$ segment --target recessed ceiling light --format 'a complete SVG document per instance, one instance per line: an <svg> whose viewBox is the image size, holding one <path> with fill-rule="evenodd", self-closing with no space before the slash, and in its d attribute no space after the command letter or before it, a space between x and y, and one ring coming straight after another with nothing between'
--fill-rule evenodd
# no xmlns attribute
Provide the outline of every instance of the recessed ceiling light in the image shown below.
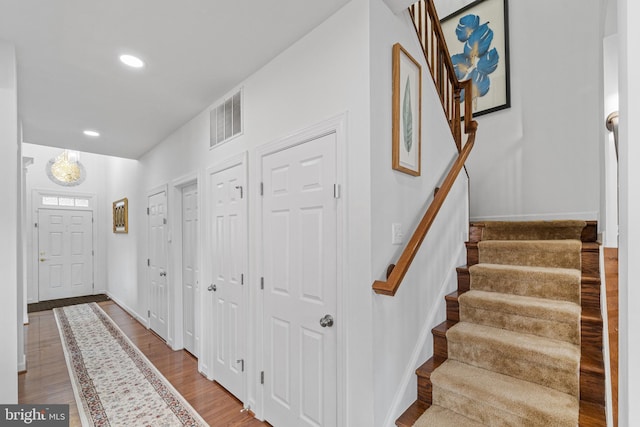
<svg viewBox="0 0 640 427"><path fill-rule="evenodd" d="M139 58L135 56L126 54L119 56L120 61L126 65L127 65L134 68L140 68L144 67L145 63Z"/></svg>
<svg viewBox="0 0 640 427"><path fill-rule="evenodd" d="M94 130L84 130L83 133L88 136L93 137L99 137L100 135L100 133Z"/></svg>

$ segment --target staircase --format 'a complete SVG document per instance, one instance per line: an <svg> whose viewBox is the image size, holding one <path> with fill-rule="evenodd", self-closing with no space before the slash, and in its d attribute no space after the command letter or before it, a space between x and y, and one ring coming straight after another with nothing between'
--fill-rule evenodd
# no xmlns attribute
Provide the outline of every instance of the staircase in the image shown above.
<svg viewBox="0 0 640 427"><path fill-rule="evenodd" d="M446 296L447 320L432 330L434 346L433 357L418 368L418 398L395 423L399 426L577 426L606 426L604 368L602 350L602 324L600 300L599 246L596 242L596 223L580 221L543 221L539 222L488 222L471 224L467 251L467 266L458 268L458 291Z"/></svg>

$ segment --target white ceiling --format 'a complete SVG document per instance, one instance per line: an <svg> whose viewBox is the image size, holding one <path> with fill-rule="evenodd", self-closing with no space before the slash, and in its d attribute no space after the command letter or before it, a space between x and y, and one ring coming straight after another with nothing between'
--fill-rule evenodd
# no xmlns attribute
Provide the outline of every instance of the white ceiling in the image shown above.
<svg viewBox="0 0 640 427"><path fill-rule="evenodd" d="M180 126L226 93L340 8L350 0L244 0L0 0L0 39L15 44L18 67L18 106L25 142L130 158L138 158ZM141 57L147 64L143 70L128 69L117 60L121 53L132 53ZM101 131L101 138L91 138L81 134L85 128Z"/></svg>

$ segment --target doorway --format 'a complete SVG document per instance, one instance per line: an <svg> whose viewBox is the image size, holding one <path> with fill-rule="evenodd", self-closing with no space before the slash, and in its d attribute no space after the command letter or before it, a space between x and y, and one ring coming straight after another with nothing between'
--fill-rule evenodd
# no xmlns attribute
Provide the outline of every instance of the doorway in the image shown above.
<svg viewBox="0 0 640 427"><path fill-rule="evenodd" d="M166 188L152 192L148 197L147 211L148 217L148 251L149 257L147 261L148 270L149 308L148 315L150 328L166 341L168 334L168 300L167 277L167 240L166 235L167 213L167 205Z"/></svg>
<svg viewBox="0 0 640 427"><path fill-rule="evenodd" d="M41 208L38 212L38 283L40 300L50 300L88 295L93 293L93 212L82 210L48 209Z"/></svg>
<svg viewBox="0 0 640 427"><path fill-rule="evenodd" d="M245 283L248 247L247 238L247 220L246 155L241 155L223 164L217 166L209 171L210 207L209 225L211 248L211 275L212 281L207 289L208 296L206 305L212 319L209 339L212 341L212 377L241 401L245 401L245 357L247 320Z"/></svg>
<svg viewBox="0 0 640 427"><path fill-rule="evenodd" d="M338 390L338 334L341 327L337 306L338 272L338 212L339 196L337 157L337 137L335 131L324 135L298 141L283 147L276 147L260 156L263 191L261 212L262 236L261 253L264 283L262 320L264 365L264 418L274 425L319 426L338 426L337 402Z"/></svg>
<svg viewBox="0 0 640 427"><path fill-rule="evenodd" d="M193 183L182 188L182 272L183 332L184 348L195 356L199 356L198 334L196 332L196 319L199 319L198 312L197 296L199 295L199 276L198 255L199 239L198 206L198 189L197 184Z"/></svg>

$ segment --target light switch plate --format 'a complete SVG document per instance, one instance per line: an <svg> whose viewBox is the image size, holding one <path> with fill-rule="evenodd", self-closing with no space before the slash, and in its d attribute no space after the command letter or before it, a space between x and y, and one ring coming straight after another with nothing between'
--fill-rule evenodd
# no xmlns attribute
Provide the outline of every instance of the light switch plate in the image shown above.
<svg viewBox="0 0 640 427"><path fill-rule="evenodd" d="M391 243L394 245L399 245L403 243L404 238L404 234L402 228L402 224L400 223L392 223L392 236Z"/></svg>

